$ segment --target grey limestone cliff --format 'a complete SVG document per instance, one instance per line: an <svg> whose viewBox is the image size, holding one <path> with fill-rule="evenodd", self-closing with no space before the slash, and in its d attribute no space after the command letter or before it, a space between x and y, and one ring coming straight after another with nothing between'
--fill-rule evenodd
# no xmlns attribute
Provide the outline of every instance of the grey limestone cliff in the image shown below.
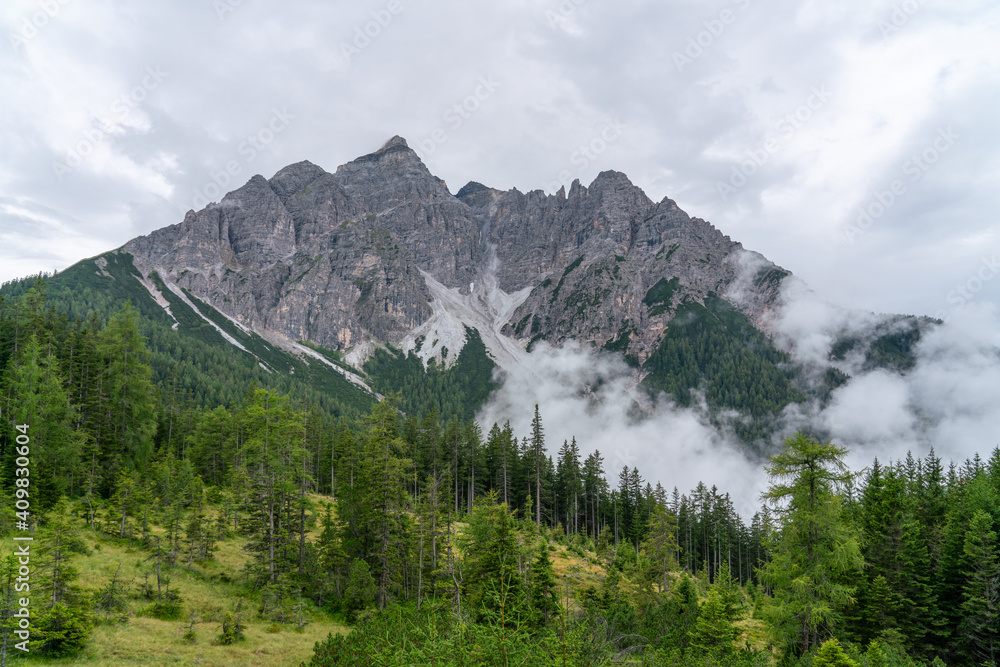
<svg viewBox="0 0 1000 667"><path fill-rule="evenodd" d="M277 332L293 339L308 339L333 349L347 349L369 341L396 344L432 316L432 297L422 271L444 286L467 295L487 271L506 294L531 288L502 331L523 343L544 338L555 345L569 338L626 352L641 361L650 354L679 305L686 300L702 300L710 293L738 295L734 303L755 320L773 304L784 272L761 258L747 279L742 247L701 219L688 217L670 198L654 203L621 172L602 172L588 188L575 181L568 193L500 191L472 182L452 196L444 182L432 175L403 139L396 136L380 149L329 172L307 161L287 166L268 180L259 175L200 212L189 211L182 222L130 241L124 248L144 276L156 271L163 280L190 291L250 328Z"/></svg>

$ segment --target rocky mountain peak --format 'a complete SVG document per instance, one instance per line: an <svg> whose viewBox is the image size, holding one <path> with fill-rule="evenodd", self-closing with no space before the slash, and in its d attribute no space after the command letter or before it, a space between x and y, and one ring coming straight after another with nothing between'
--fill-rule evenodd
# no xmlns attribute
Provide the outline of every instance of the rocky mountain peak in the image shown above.
<svg viewBox="0 0 1000 667"><path fill-rule="evenodd" d="M405 139L399 135L395 135L384 144L376 153L381 153L389 151L389 150L401 147L401 148L408 149L409 147Z"/></svg>
<svg viewBox="0 0 1000 667"><path fill-rule="evenodd" d="M143 276L155 270L168 285L188 290L248 327L278 332L293 340L310 340L334 349L370 349L371 344L416 344L413 332L426 330L430 348L437 321L462 339L462 326L490 326L494 342L503 333L513 345L544 339L555 345L571 338L598 346L610 346L643 361L652 351L680 304L704 299L709 293L724 294L736 277L738 265L730 256L743 250L708 223L688 216L669 198L655 204L621 172L603 171L587 188L578 181L557 193L501 191L471 180L453 196L401 137L395 136L378 150L329 172L306 160L284 167L269 180L257 175L218 203L186 215L183 222L136 239L125 246ZM745 299L758 311L776 297L774 291ZM449 342L450 363L459 351Z"/></svg>
<svg viewBox="0 0 1000 667"><path fill-rule="evenodd" d="M304 160L290 165L278 171L269 181L271 187L283 202L287 201L291 196L300 191L319 178L327 173L324 169L308 161Z"/></svg>
<svg viewBox="0 0 1000 667"><path fill-rule="evenodd" d="M455 196L458 199L473 209L482 209L489 206L500 193L500 192L475 181L471 181L461 188Z"/></svg>

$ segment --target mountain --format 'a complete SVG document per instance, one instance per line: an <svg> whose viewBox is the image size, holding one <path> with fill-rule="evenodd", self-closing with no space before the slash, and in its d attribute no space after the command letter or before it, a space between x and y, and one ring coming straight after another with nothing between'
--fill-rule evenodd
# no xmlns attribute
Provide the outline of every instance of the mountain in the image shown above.
<svg viewBox="0 0 1000 667"><path fill-rule="evenodd" d="M513 339L544 339L557 345L571 338L600 346L629 336L622 349L642 362L650 356L679 303L725 292L735 279L741 247L703 220L689 217L669 199L654 203L622 173L602 172L588 189L575 181L568 193L500 191L472 182L452 196L444 182L433 176L401 137L394 137L381 149L338 168L332 175L308 161L290 165L268 180L258 176L200 212L189 211L183 222L130 241L122 249L145 277L155 271L170 286L185 288L250 328L274 331L292 339L307 339L335 350L355 350L352 360L363 361L375 345L389 343L413 349L414 333L452 300L463 301ZM745 313L753 319L773 302L775 290L757 290ZM462 335L423 348L421 358L442 357L442 347L457 353Z"/></svg>
<svg viewBox="0 0 1000 667"><path fill-rule="evenodd" d="M781 286L790 273L743 247L702 219L690 217L668 198L654 203L621 172L603 171L587 188L575 180L567 192L500 190L472 181L453 195L443 180L432 175L403 138L394 137L378 150L341 166L331 173L307 161L285 167L268 180L259 175L200 211L189 211L181 222L132 240L120 248L77 265L50 280L49 288L64 309L82 317L94 308L86 299L130 299L159 329L156 346L166 345L165 327L209 345L227 347L228 363L253 367L254 382L272 382L275 375L322 375L310 385L317 391L336 394L342 405L363 405L379 392L403 390L405 408L472 417L495 386L494 365L508 371L529 363L526 355L540 340L557 347L571 340L622 355L649 392L665 391L683 405L693 402L699 389L712 407L733 409L745 416L740 433L747 441L766 435L767 423L789 403L803 400L810 391L769 337L768 315L780 306Z"/></svg>

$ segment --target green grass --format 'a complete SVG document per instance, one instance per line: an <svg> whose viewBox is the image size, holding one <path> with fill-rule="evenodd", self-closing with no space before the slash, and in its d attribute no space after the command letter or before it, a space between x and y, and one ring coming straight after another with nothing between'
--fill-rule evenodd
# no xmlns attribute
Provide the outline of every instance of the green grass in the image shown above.
<svg viewBox="0 0 1000 667"><path fill-rule="evenodd" d="M307 622L301 632L292 624L274 627L273 621L257 618L257 603L238 576L246 560L242 538L232 538L218 542L214 560L194 564L189 571L183 564L164 571L170 579L169 588L180 593L182 601L181 621L164 621L144 616L142 612L152 604L136 594L145 577L155 588L155 569L149 560L150 553L135 541L131 543L91 530L83 521L74 520L73 533L84 540L88 553L73 555L70 562L80 575L75 583L88 595L106 585L118 573L119 581L131 582L124 622L99 620L84 651L70 658L55 660L29 654L28 664L115 666L140 665L259 665L263 666L294 665L311 657L315 642L324 640L329 633L346 633L349 629L312 605L305 604L304 618ZM234 611L238 605L243 609L246 641L224 647L216 643L221 621L227 611ZM45 532L39 532L32 544L33 551L44 558ZM189 626L192 612L195 616L195 641L189 642L182 639ZM5 553L14 553L14 541L9 537L0 540ZM36 597L32 604L41 604L42 598Z"/></svg>

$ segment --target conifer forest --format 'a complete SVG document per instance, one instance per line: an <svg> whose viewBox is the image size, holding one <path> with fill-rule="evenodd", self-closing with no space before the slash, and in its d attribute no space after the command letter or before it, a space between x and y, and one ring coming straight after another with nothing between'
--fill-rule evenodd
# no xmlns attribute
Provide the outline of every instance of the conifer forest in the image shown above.
<svg viewBox="0 0 1000 667"><path fill-rule="evenodd" d="M43 283L0 302L0 433L3 557L0 561L0 664L85 664L495 665L1000 666L1000 448L976 442L983 454L964 461L944 461L930 450L849 470L844 447L802 431L785 439L784 448L762 461L770 483L753 517L741 516L725 488L666 488L637 466L608 470L606 454L590 449L584 433L553 443L545 430L545 405L536 405L529 432L515 432L508 423L479 424L462 410L416 412L412 398L391 393L368 403L315 399L304 385L278 389L248 381L246 391L229 392L235 381L196 395L177 373L154 371L149 343L133 307L73 318L51 307ZM129 658L128 643L140 644L163 663ZM16 551L30 543L30 591ZM27 655L16 647L29 630L32 651ZM22 611L30 596L28 631ZM443 378L435 392L451 391Z"/></svg>

